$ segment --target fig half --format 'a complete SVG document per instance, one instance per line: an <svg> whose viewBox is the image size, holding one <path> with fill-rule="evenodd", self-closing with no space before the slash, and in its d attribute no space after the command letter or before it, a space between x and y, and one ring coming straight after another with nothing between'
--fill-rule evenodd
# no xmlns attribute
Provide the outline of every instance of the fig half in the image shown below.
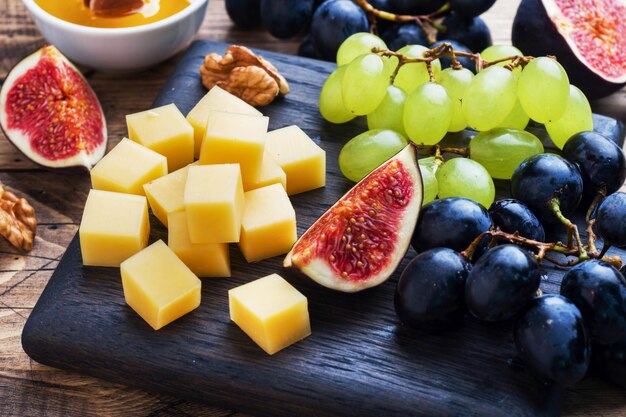
<svg viewBox="0 0 626 417"><path fill-rule="evenodd" d="M580 88L589 99L604 97L622 88L626 83L626 0L522 0L516 14L512 29L512 43L526 54L536 56L547 55L555 55L566 70L571 83Z"/></svg>
<svg viewBox="0 0 626 417"><path fill-rule="evenodd" d="M48 168L64 168L83 167L90 169L105 154L107 138L106 121L100 104L94 92L82 74L53 46L46 46L19 62L10 72L0 90L0 124L7 137L23 154L34 162Z"/></svg>
<svg viewBox="0 0 626 417"><path fill-rule="evenodd" d="M407 251L418 217L423 197L423 187L415 147L408 145L360 181L331 207L300 237L284 260L284 267L294 267L321 285L338 291L355 292L378 285L387 280L396 269Z"/></svg>

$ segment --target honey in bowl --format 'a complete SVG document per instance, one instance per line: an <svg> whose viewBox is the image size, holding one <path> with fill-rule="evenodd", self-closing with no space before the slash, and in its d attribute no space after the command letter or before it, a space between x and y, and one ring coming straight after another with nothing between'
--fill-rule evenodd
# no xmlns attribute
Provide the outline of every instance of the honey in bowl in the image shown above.
<svg viewBox="0 0 626 417"><path fill-rule="evenodd" d="M123 28L144 25L162 20L179 12L187 7L192 0L145 0L143 7L132 13L121 16L111 17L103 17L95 15L89 7L85 5L84 0L35 0L39 7L48 13L67 22L85 26L100 28Z"/></svg>

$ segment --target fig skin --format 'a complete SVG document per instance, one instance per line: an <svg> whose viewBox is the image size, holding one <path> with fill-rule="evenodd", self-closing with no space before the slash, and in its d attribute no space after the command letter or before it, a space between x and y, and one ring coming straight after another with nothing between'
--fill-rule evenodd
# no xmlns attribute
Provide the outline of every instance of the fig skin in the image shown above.
<svg viewBox="0 0 626 417"><path fill-rule="evenodd" d="M541 0L522 0L515 16L512 29L512 43L526 55L539 56L554 55L565 69L572 84L580 88L590 100L607 96L622 88L626 83L615 83L605 80L590 69L576 56L561 33L558 32L553 22L548 16L546 9Z"/></svg>

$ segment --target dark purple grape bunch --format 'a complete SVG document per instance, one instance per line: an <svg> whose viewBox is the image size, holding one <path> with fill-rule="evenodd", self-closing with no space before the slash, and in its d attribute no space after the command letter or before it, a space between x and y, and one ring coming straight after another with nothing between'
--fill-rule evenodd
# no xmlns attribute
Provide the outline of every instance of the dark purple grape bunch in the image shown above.
<svg viewBox="0 0 626 417"><path fill-rule="evenodd" d="M444 41L453 43L455 50L470 52L479 52L492 44L491 34L485 22L478 16L486 11L494 4L495 0L370 0L366 1L376 10L402 15L422 16L421 25L414 21L394 22L383 19L370 12L370 18L360 2L349 0L226 0L226 9L232 21L241 28L265 27L269 33L280 39L285 39L302 36L302 42L298 51L299 55L312 58L334 61L339 47L349 36L359 32L374 32L379 34L391 50L397 50L408 44L431 45L434 39L429 38L423 27L430 25L437 33L436 38L437 44ZM476 66L468 59L460 59L462 65L474 71ZM445 58L442 63L444 67L450 64L450 58Z"/></svg>

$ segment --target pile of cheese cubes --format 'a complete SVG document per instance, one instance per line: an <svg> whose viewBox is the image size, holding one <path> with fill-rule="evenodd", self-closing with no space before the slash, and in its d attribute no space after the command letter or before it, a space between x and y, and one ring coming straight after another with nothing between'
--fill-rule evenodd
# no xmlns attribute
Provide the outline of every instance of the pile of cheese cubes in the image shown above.
<svg viewBox="0 0 626 417"><path fill-rule="evenodd" d="M287 196L325 186L325 152L295 125L268 132L269 119L253 107L218 87L213 87L186 117L172 104L127 116L128 135L91 170L92 187L87 200L79 232L84 266L120 266L125 297L128 304L156 330L197 307L200 302L200 277L230 277L229 243L237 243L247 262L258 261L288 252L297 239L295 212ZM146 248L149 235L148 203L153 213L168 229L168 244L158 241ZM299 328L296 339L310 334L307 320ZM250 335L258 330L245 331Z"/></svg>

